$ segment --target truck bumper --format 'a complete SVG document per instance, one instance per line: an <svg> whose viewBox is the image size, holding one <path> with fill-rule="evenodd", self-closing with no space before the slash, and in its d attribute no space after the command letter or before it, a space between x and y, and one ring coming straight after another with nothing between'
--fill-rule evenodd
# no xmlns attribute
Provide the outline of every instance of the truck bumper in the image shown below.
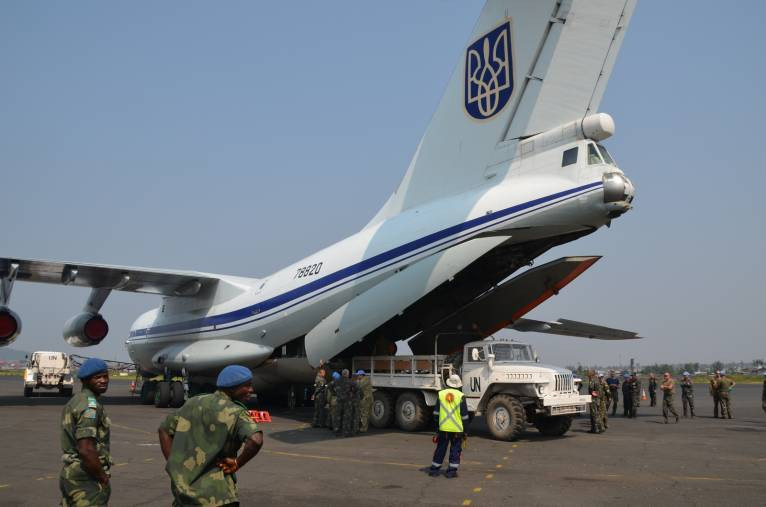
<svg viewBox="0 0 766 507"><path fill-rule="evenodd" d="M575 394L569 395L560 395L553 397L547 397L543 399L542 409L546 415L552 416L567 415L572 415L585 413L587 404L591 402L591 396Z"/></svg>

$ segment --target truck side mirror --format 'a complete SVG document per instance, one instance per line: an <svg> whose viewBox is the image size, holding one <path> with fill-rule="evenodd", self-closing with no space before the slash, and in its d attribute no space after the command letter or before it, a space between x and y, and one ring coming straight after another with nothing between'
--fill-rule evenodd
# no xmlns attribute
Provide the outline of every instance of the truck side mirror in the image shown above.
<svg viewBox="0 0 766 507"><path fill-rule="evenodd" d="M491 371L494 368L495 356L495 355L490 353L490 354L487 355L488 361L488 366Z"/></svg>
<svg viewBox="0 0 766 507"><path fill-rule="evenodd" d="M538 363L540 362L540 359L537 353L535 351L534 358L535 362Z"/></svg>

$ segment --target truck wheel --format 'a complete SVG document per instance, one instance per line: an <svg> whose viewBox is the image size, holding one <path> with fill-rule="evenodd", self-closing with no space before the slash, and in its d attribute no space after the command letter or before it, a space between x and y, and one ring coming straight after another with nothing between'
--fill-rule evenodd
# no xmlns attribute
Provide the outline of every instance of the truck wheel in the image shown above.
<svg viewBox="0 0 766 507"><path fill-rule="evenodd" d="M33 392L33 389L30 387L24 387L24 397L28 397L32 396Z"/></svg>
<svg viewBox="0 0 766 507"><path fill-rule="evenodd" d="M569 429L572 422L572 416L557 416L553 417L541 417L536 420L535 423L536 428L545 436L563 436Z"/></svg>
<svg viewBox="0 0 766 507"><path fill-rule="evenodd" d="M370 424L377 428L386 428L390 426L393 419L394 412L392 400L389 392L378 390L373 393L373 402L369 420Z"/></svg>
<svg viewBox="0 0 766 507"><path fill-rule="evenodd" d="M400 394L396 401L395 418L397 426L404 431L417 431L424 428L428 421L428 408L421 393L410 391Z"/></svg>
<svg viewBox="0 0 766 507"><path fill-rule="evenodd" d="M165 408L169 406L171 399L171 389L170 382L166 381L157 382L157 387L155 395L154 403L155 407L160 408Z"/></svg>
<svg viewBox="0 0 766 507"><path fill-rule="evenodd" d="M152 405L155 401L157 382L145 380L142 384L140 395L140 400L142 404L147 405Z"/></svg>
<svg viewBox="0 0 766 507"><path fill-rule="evenodd" d="M184 404L185 400L185 395L184 390L183 383L179 381L174 381L170 383L170 401L169 405L174 408L180 407Z"/></svg>
<svg viewBox="0 0 766 507"><path fill-rule="evenodd" d="M499 440L512 441L517 439L525 429L525 413L522 404L515 398L509 395L503 394L498 394L489 400L485 414L487 424L494 438Z"/></svg>

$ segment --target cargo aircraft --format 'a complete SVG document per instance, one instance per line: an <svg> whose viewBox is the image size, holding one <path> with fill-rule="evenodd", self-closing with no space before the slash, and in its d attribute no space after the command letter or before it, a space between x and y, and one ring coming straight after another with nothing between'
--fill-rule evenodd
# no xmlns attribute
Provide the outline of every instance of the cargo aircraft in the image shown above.
<svg viewBox="0 0 766 507"><path fill-rule="evenodd" d="M599 257L565 257L510 277L549 249L588 235L630 210L635 188L601 143L615 132L613 118L597 111L635 6L635 0L489 0L482 10L435 113L398 187L363 230L261 279L198 272L0 257L0 344L8 345L21 333L21 318L9 308L12 285L21 280L92 288L82 312L65 323L63 337L73 346L97 346L110 329L100 310L112 290L162 295L161 306L142 315L133 323L125 345L142 376L184 377L193 385L206 384L225 364L238 363L252 367L257 388L310 383L321 359L339 360L361 354L391 354L397 341L406 340L414 353L432 353L438 333L466 330L469 340L506 328L606 339L637 338L635 333L568 320L549 322L528 319L523 316L591 266ZM161 405L179 400L180 382L145 382L145 400L162 398ZM441 352L463 345L453 339L439 344Z"/></svg>

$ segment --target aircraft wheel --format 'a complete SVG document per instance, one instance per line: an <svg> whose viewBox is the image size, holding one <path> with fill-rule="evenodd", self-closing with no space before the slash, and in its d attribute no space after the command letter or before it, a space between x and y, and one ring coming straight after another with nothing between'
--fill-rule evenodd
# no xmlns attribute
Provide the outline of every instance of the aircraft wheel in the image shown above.
<svg viewBox="0 0 766 507"><path fill-rule="evenodd" d="M393 420L394 412L394 408L391 396L389 393L383 390L378 390L373 392L373 402L369 420L370 424L377 428L386 428L390 426Z"/></svg>
<svg viewBox="0 0 766 507"><path fill-rule="evenodd" d="M149 405L154 404L155 401L157 382L155 381L144 380L142 384L140 395L140 399L141 403L145 405Z"/></svg>
<svg viewBox="0 0 766 507"><path fill-rule="evenodd" d="M157 388L155 394L154 405L158 408L165 408L169 406L171 399L171 389L170 382L166 381L162 381L157 383Z"/></svg>
<svg viewBox="0 0 766 507"><path fill-rule="evenodd" d="M180 407L184 404L185 400L185 395L183 383L179 381L174 381L170 383L171 398L169 405L174 408Z"/></svg>
<svg viewBox="0 0 766 507"><path fill-rule="evenodd" d="M517 439L525 429L526 422L524 409L519 400L509 395L503 394L496 394L489 402L485 414L487 424L494 438L498 440L512 441Z"/></svg>

